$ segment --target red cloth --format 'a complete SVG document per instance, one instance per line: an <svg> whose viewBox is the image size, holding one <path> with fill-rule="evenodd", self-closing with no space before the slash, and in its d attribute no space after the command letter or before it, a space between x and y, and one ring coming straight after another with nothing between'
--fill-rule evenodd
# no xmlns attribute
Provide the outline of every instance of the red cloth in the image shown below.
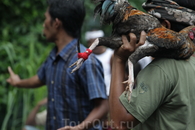
<svg viewBox="0 0 195 130"><path fill-rule="evenodd" d="M88 57L92 52L92 50L88 49L86 49L86 51L82 53L78 53L78 58L83 58L84 60L88 59Z"/></svg>

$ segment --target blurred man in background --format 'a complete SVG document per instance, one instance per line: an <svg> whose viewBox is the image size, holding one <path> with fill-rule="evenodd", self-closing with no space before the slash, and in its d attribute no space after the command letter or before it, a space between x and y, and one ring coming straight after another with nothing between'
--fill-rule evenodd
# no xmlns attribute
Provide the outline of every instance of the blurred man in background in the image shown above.
<svg viewBox="0 0 195 130"><path fill-rule="evenodd" d="M45 108L44 110L40 112L40 109L45 106L46 106L47 102L47 98L45 98L43 99L37 103L37 105L32 109L27 118L24 129L22 130L40 130L36 127L40 126L44 126L45 128L46 122L47 111Z"/></svg>

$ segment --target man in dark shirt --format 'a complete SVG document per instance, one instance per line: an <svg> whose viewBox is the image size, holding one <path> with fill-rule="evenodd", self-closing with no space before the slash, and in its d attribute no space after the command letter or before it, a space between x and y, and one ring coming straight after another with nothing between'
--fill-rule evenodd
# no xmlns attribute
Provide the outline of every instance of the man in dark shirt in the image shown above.
<svg viewBox="0 0 195 130"><path fill-rule="evenodd" d="M47 40L54 42L56 46L52 50L44 63L43 63L38 72L37 75L27 79L20 79L18 75L13 72L10 67L8 69L10 74L10 78L6 80L12 85L21 88L34 88L39 87L43 85L47 85L48 89L48 98L47 113L46 130L55 130L60 128L65 129L88 129L92 128L101 129L100 122L101 118L107 114L108 108L106 89L104 82L102 65L95 57L94 55L90 56L88 60L86 60L79 70L71 74L72 68L68 67L77 60L77 43L80 36L80 32L85 15L83 1L79 0L48 0L48 7L45 13L45 20L43 26L43 33ZM80 45L81 53L87 49L82 45Z"/></svg>

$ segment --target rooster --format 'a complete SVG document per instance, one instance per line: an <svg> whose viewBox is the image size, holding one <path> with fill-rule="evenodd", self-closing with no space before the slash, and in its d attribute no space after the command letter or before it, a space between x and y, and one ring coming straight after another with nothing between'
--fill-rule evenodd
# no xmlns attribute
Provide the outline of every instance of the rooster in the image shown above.
<svg viewBox="0 0 195 130"><path fill-rule="evenodd" d="M109 37L105 37L97 38L87 51L80 54L85 54L85 56L80 56L78 60L71 67L75 65L77 66L71 71L73 72L77 70L87 58L87 57L96 46L103 45L113 49L117 49L123 44L122 42L121 35L127 35L131 32L135 34L139 40L141 31L145 31L147 34L146 42L144 45L137 48L134 53L129 56L128 60L129 76L128 80L123 83L127 83L126 92L126 96L128 96L129 102L134 84L133 66L138 60L146 56L159 57L169 58L180 59L184 60L189 58L193 54L195 50L195 26L190 26L178 32L168 29L161 25L158 19L149 14L143 12L133 7L125 0L93 0L97 3L99 3L94 10L95 14L100 14L100 24L112 24L112 35Z"/></svg>

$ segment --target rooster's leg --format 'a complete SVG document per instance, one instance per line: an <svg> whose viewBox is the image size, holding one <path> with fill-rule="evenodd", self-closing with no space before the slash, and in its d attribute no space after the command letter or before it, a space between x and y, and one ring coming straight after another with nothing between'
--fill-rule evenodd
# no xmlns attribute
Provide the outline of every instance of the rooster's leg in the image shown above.
<svg viewBox="0 0 195 130"><path fill-rule="evenodd" d="M71 74L72 73L79 69L83 63L84 61L84 59L83 58L80 58L75 62L69 67L77 66L72 70ZM99 45L99 39L97 38L92 44L89 48L91 50L92 50L97 46ZM88 53L87 50L86 53Z"/></svg>
<svg viewBox="0 0 195 130"><path fill-rule="evenodd" d="M145 44L141 46L138 47L135 51L135 52L130 55L128 61L128 65L129 75L128 80L123 82L124 83L128 84L127 85L125 92L125 95L128 96L128 101L130 102L132 92L134 85L134 74L133 67L136 62L137 64L137 61L146 56L151 55L157 51L158 49L159 48L155 45L151 44L146 40Z"/></svg>
<svg viewBox="0 0 195 130"><path fill-rule="evenodd" d="M128 100L130 103L130 100L133 88L134 84L134 80L133 65L132 63L129 59L128 62L128 67L129 73L128 80L123 82L123 83L127 84L125 91L125 95L128 96Z"/></svg>

